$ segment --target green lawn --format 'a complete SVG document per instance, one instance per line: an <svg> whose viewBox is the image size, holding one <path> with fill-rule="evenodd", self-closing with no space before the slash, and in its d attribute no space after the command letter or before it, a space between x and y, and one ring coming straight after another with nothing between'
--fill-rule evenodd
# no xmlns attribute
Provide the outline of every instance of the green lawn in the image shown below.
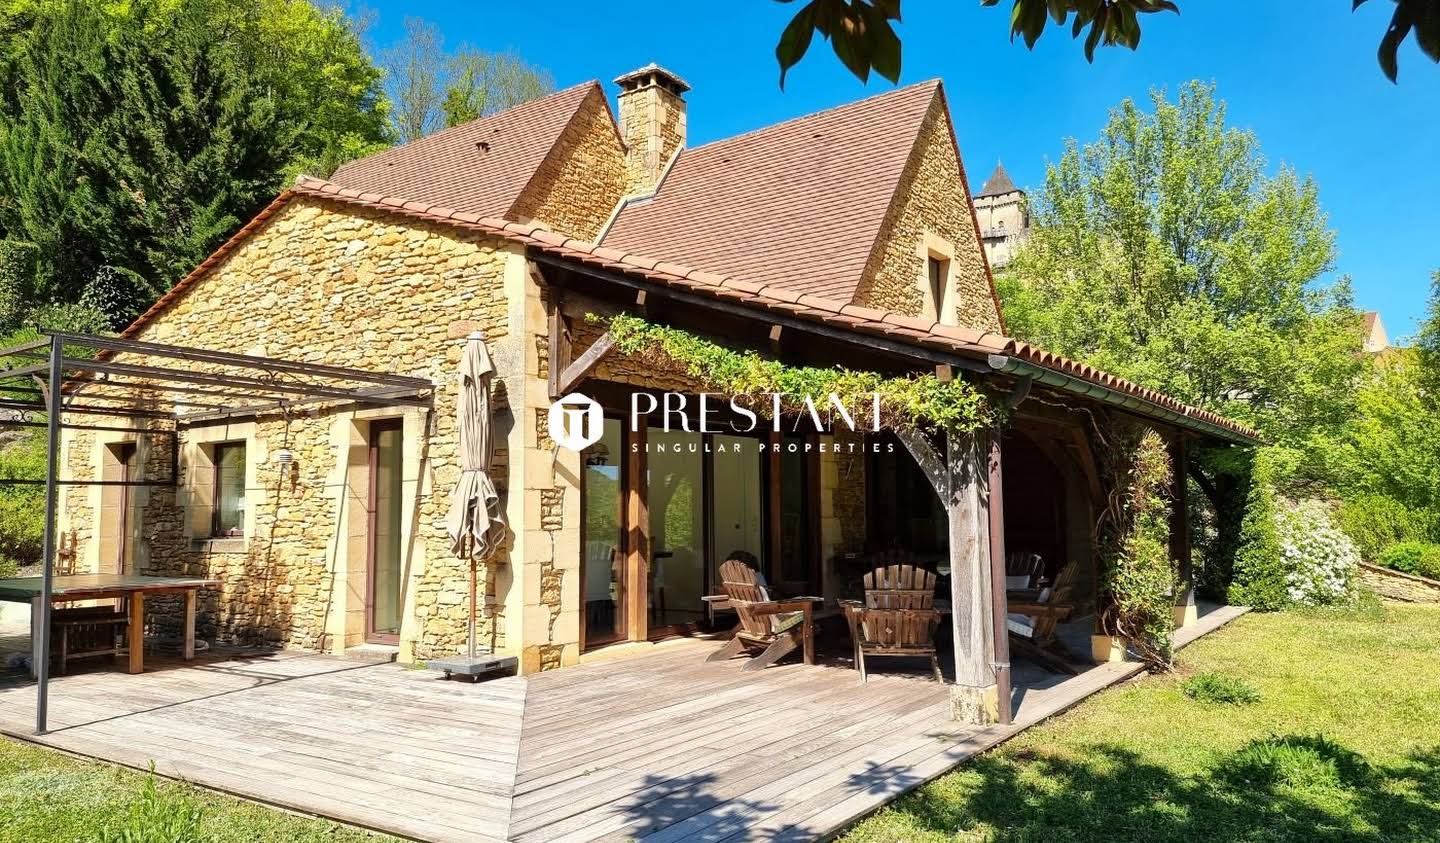
<svg viewBox="0 0 1440 843"><path fill-rule="evenodd" d="M377 843L394 839L372 835L327 821L305 818L131 771L77 759L0 737L0 841L7 843L47 843L51 841L80 841L102 843L226 843L282 841L300 843Z"/></svg>
<svg viewBox="0 0 1440 843"><path fill-rule="evenodd" d="M934 782L853 827L843 839L849 843L884 841L1214 841L1440 841L1440 607L1371 606L1348 613L1252 614L1182 651L1176 675L1152 676L1102 694ZM1202 670L1242 678L1260 692L1259 701L1239 705L1197 701L1182 693L1181 683Z"/></svg>

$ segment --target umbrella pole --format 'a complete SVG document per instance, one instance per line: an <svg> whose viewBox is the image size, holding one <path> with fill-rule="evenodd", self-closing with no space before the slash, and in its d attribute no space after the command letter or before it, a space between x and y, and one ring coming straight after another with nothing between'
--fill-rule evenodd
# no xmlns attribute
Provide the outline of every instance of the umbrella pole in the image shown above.
<svg viewBox="0 0 1440 843"><path fill-rule="evenodd" d="M477 577L476 564L473 553L474 537L472 530L468 542L469 546L467 554L470 568L470 597L468 629L468 657L474 660L476 653L476 613L477 591Z"/></svg>

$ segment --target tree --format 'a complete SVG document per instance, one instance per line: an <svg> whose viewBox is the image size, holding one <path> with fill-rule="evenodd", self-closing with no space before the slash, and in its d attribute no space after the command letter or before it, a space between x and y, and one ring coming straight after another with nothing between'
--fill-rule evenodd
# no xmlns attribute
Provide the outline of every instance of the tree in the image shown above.
<svg viewBox="0 0 1440 843"><path fill-rule="evenodd" d="M513 52L491 54L469 48L462 48L452 62L451 80L442 107L447 127L461 124L545 95L554 89L554 79L548 71L531 66Z"/></svg>
<svg viewBox="0 0 1440 843"><path fill-rule="evenodd" d="M1354 385L1365 365L1360 355L1359 316L1351 304L1348 283L1318 284L1334 257L1334 236L1320 207L1316 185L1284 167L1270 177L1253 134L1225 126L1225 110L1212 87L1193 81L1170 103L1162 90L1151 92L1152 110L1147 112L1128 99L1112 111L1099 139L1083 148L1071 140L1059 162L1048 168L1045 186L1033 202L1031 240L998 280L1010 330L1023 338L1256 427L1267 440L1294 453L1278 461L1304 474L1320 443L1353 415Z"/></svg>
<svg viewBox="0 0 1440 843"><path fill-rule="evenodd" d="M1424 385L1432 399L1440 405L1440 270L1436 270L1432 275L1431 292L1427 310L1427 318L1422 324L1416 338L1416 345L1420 375Z"/></svg>
<svg viewBox="0 0 1440 843"><path fill-rule="evenodd" d="M0 184L0 231L40 248L33 292L38 302L76 303L103 267L140 276L135 290L162 288L187 271L280 190L296 172L376 148L387 140L379 71L366 59L356 34L340 12L323 12L301 0L142 0L118 5L61 0L13 6L4 20L0 70Z"/></svg>
<svg viewBox="0 0 1440 843"><path fill-rule="evenodd" d="M531 65L512 52L490 53L462 44L454 54L446 52L443 36L434 24L417 18L406 18L404 38L383 53L383 63L387 71L387 87L395 106L394 131L403 142L413 140L443 128L457 125L541 96L553 90L554 82L549 72Z"/></svg>
<svg viewBox="0 0 1440 843"><path fill-rule="evenodd" d="M448 61L444 52L443 37L436 25L418 18L406 18L404 22L405 35L397 44L383 52L381 60L386 72L386 87L393 105L393 128L400 142L404 143L425 136L440 127L442 92Z"/></svg>
<svg viewBox="0 0 1440 843"><path fill-rule="evenodd" d="M1373 367L1357 387L1356 413L1346 424L1327 453L1330 482L1343 498L1342 515L1351 533L1373 561L1388 544L1407 540L1440 542L1440 414L1440 304L1440 272L1435 273L1427 318L1422 324L1413 348L1393 348L1377 356Z"/></svg>
<svg viewBox="0 0 1440 843"><path fill-rule="evenodd" d="M816 32L830 41L837 57L863 82L872 70L893 82L898 81L901 64L901 43L890 22L900 20L900 0L808 0L785 28L775 50L781 70L780 83L783 88L786 72L804 57ZM1136 49L1141 39L1140 15L1164 11L1179 13L1179 5L1171 0L1012 0L1011 39L1019 35L1031 49L1049 25L1064 26L1069 22L1074 39L1086 32L1084 49L1087 60L1093 61L1094 47L1116 45ZM1383 73L1394 83L1398 74L1397 49L1413 30L1423 54L1440 63L1440 0L1393 0L1397 6L1376 54ZM1001 0L980 0L983 6L997 6ZM1353 10L1368 0L1352 0Z"/></svg>

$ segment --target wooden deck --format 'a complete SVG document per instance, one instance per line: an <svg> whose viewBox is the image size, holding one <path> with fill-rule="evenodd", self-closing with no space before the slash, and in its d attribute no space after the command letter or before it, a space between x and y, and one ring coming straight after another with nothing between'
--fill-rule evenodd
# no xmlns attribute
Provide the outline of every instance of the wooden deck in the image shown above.
<svg viewBox="0 0 1440 843"><path fill-rule="evenodd" d="M157 659L142 677L96 669L56 679L51 686L52 733L33 737L34 684L18 676L0 681L0 732L139 769L154 762L158 773L281 806L399 835L436 841L648 841L809 840L819 838L1042 719L1140 671L1139 664L1104 665L1065 680L1017 664L1017 721L1013 726L962 727L947 719L947 690L927 678L925 665L879 664L864 687L847 664L832 658L812 667L788 662L757 674L740 674L740 663L706 663L714 642L682 641L656 646L646 655L473 685L440 681L427 672L294 653L211 657L195 664ZM1227 608L1211 611L1176 638L1181 645L1232 620L1244 610Z"/></svg>

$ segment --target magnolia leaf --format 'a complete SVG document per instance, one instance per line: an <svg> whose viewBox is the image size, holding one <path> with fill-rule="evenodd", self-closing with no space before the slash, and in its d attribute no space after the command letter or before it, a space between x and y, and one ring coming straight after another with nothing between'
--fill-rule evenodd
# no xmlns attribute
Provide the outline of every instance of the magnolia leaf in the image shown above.
<svg viewBox="0 0 1440 843"><path fill-rule="evenodd" d="M776 48L776 56L781 68L779 85L783 89L787 71L801 60L809 48L815 28L815 4L825 0L815 0L795 16L785 29Z"/></svg>
<svg viewBox="0 0 1440 843"><path fill-rule="evenodd" d="M1392 83L1397 81L1398 69L1397 51L1399 46L1408 35L1413 25L1408 5L1402 2L1397 4L1395 12L1378 48L1377 57L1383 73Z"/></svg>
<svg viewBox="0 0 1440 843"><path fill-rule="evenodd" d="M869 63L874 70L892 83L898 83L901 71L902 49L899 37L890 26L885 16L878 9L871 13L870 27L872 49ZM898 15L898 2L895 8Z"/></svg>

